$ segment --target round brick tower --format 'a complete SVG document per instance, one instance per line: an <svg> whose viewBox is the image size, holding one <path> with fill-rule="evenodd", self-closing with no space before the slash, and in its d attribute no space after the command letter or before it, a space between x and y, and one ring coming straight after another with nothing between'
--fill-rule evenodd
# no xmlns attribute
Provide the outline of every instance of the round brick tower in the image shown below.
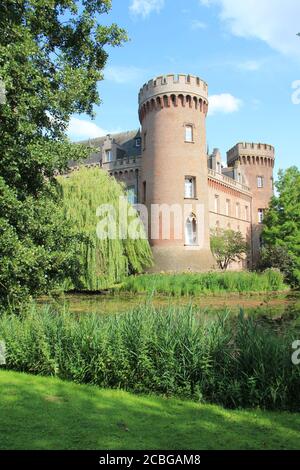
<svg viewBox="0 0 300 470"><path fill-rule="evenodd" d="M206 118L208 107L208 86L200 78L188 75L168 75L158 77L144 85L139 94L139 115L142 128L142 169L140 190L141 202L147 206L149 217L149 239L153 250L155 271L200 271L209 269L215 264L210 250L209 229L207 149L206 142Z"/></svg>
<svg viewBox="0 0 300 470"><path fill-rule="evenodd" d="M273 146L267 144L255 143L240 143L227 152L227 158L228 166L233 166L238 162L241 173L244 177L244 181L250 188L253 196L252 203L252 255L254 265L258 260L261 243L262 224L264 213L268 208L272 197L274 193L274 188L273 175L275 160L275 150Z"/></svg>

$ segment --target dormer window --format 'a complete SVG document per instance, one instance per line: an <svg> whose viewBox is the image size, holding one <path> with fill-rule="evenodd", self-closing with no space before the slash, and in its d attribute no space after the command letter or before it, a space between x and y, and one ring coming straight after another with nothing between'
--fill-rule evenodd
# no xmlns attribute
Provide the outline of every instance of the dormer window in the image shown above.
<svg viewBox="0 0 300 470"><path fill-rule="evenodd" d="M108 163L112 162L112 150L106 150L105 153L105 162Z"/></svg>
<svg viewBox="0 0 300 470"><path fill-rule="evenodd" d="M136 148L140 148L141 146L141 138L139 137L135 139L135 144Z"/></svg>

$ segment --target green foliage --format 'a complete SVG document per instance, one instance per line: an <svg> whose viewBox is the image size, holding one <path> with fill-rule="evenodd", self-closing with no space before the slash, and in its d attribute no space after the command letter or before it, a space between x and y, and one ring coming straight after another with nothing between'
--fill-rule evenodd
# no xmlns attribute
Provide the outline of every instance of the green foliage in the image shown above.
<svg viewBox="0 0 300 470"><path fill-rule="evenodd" d="M295 262L292 256L288 253L285 247L278 245L273 246L269 245L266 245L261 248L259 260L257 265L257 269L263 271L267 269L276 269L282 272L284 275L286 282L290 283L295 285L294 270L295 272L296 266Z"/></svg>
<svg viewBox="0 0 300 470"><path fill-rule="evenodd" d="M243 260L248 251L248 246L240 231L236 232L232 230L223 230L217 229L211 231L211 248L212 252L216 259L219 268L226 271L231 263Z"/></svg>
<svg viewBox="0 0 300 470"><path fill-rule="evenodd" d="M194 308L172 308L157 310L149 304L128 313L116 316L82 315L78 317L67 312L58 313L49 309L35 310L23 316L1 316L0 321L0 338L6 342L7 368L36 374L53 375L80 383L87 383L106 388L120 388L141 393L146 392L185 397L206 402L212 402L232 408L246 407L295 410L300 410L299 386L300 382L300 368L293 365L291 358L293 352L292 345L297 337L297 332L287 329L278 332L244 317L232 318L223 311L217 320L204 320Z"/></svg>
<svg viewBox="0 0 300 470"><path fill-rule="evenodd" d="M141 234L144 238L136 239L129 238L121 239L119 232L121 224L119 210L120 198L125 198L125 192L120 184L101 169L88 169L82 168L78 171L71 173L67 178L63 177L59 178L63 193L63 207L65 218L75 224L79 232L85 234L85 240L79 245L80 257L83 268L81 276L77 278L75 282L67 282L64 287L69 290L74 288L88 290L98 290L109 287L117 282L121 282L129 273L141 273L146 266L152 265L152 254L141 223ZM97 225L100 219L96 214L98 207L109 204L114 212L117 232L115 239L99 239L96 232ZM136 211L133 216L128 215L128 207L125 199L128 225L139 221Z"/></svg>
<svg viewBox="0 0 300 470"><path fill-rule="evenodd" d="M300 415L295 413L239 410L226 410L216 406L199 404L191 401L152 396L135 395L119 390L105 390L94 387L66 382L56 379L4 371L0 371L0 404L1 426L6 431L1 433L0 450L92 450L96 449L119 450L187 449L195 450L228 449L274 449L299 449ZM227 434L224 438L224 428Z"/></svg>
<svg viewBox="0 0 300 470"><path fill-rule="evenodd" d="M90 151L81 146L70 144L64 136L72 113L85 113L92 115L93 105L99 102L97 84L102 78L102 72L108 56L105 47L120 45L126 38L126 33L115 25L99 26L99 14L108 12L112 6L110 0L93 0L81 2L76 0L22 0L17 2L2 2L0 14L0 79L6 87L6 101L0 105L0 212L1 216L0 243L0 309L9 305L16 308L31 295L35 295L53 288L61 281L63 272L68 276L73 276L76 262L76 232L64 222L60 207L59 193L55 179L56 171L64 172L69 160L84 159Z"/></svg>
<svg viewBox="0 0 300 470"><path fill-rule="evenodd" d="M233 292L243 293L252 292L263 292L282 291L288 289L284 283L282 273L271 269L261 274L250 272L235 272L219 273L215 272L195 274L159 274L135 276L128 277L119 290L134 293L152 293L176 296L190 296L216 294L221 294Z"/></svg>
<svg viewBox="0 0 300 470"><path fill-rule="evenodd" d="M43 194L36 200L33 196L28 196L23 202L18 199L16 191L9 188L0 177L0 206L1 210L0 225L0 310L8 307L12 310L17 311L23 303L31 297L42 293L51 288L58 288L65 278L66 273L72 278L76 276L80 267L77 257L77 245L81 237L74 230L70 223L65 221L62 210L58 207L55 199Z"/></svg>
<svg viewBox="0 0 300 470"><path fill-rule="evenodd" d="M263 235L265 259L267 265L277 267L279 262L274 254L281 252L281 259L284 265L280 267L285 273L288 280L294 286L300 286L300 172L297 167L292 167L284 171L280 171L278 180L276 184L278 195L273 197L270 208L266 214L264 221Z"/></svg>

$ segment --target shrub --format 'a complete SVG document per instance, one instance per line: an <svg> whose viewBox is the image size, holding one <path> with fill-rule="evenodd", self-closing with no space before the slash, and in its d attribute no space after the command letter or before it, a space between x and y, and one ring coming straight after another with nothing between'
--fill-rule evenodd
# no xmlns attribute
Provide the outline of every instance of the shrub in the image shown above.
<svg viewBox="0 0 300 470"><path fill-rule="evenodd" d="M274 409L300 410L300 368L293 365L291 359L293 338L293 332L284 329L279 333L242 316L234 319L223 311L217 320L204 320L193 307L156 310L150 305L145 305L127 314L115 316L84 315L77 317L67 312L57 313L49 309L41 311L34 310L23 316L1 316L0 321L0 338L6 342L8 369L46 375L53 375L80 383L90 383L101 387L120 388L136 392L145 392L184 397L220 404L227 407L258 407Z"/></svg>

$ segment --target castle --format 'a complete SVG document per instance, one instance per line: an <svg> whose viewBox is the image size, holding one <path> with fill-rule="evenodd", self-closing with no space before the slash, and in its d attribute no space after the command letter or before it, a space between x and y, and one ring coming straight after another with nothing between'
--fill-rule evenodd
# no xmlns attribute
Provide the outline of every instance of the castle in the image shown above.
<svg viewBox="0 0 300 470"><path fill-rule="evenodd" d="M144 204L151 211L152 205L182 207L184 213L184 207L188 204L189 212L182 221L182 236L175 236L171 226L169 238L163 235L161 216L156 223L158 227L152 227L149 219L150 232L149 239L153 251L155 271L203 271L211 269L215 264L210 248L210 237L211 229L230 229L241 232L248 241L251 248L248 259L235 264L232 269L244 269L253 265L257 260L261 243L261 226L265 212L273 194L273 171L275 159L275 151L271 145L256 143L239 143L227 152L227 167L222 166L220 151L216 149L208 156L206 138L206 121L209 103L208 98L208 85L198 77L190 75L173 75L160 76L144 85L139 92L139 116L141 129L90 140L89 144L95 149L89 160L84 163L88 166L99 166L126 186L130 202ZM71 166L74 171L80 166L74 161ZM201 207L201 220L197 211L197 207ZM201 245L200 247L197 233L201 233ZM157 236L152 235L156 230Z"/></svg>

